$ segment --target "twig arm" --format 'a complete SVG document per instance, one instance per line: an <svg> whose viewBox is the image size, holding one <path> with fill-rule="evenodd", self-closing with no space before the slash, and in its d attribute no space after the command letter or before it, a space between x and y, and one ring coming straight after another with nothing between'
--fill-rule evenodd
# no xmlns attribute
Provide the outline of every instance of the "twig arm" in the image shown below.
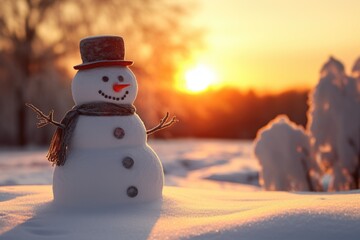
<svg viewBox="0 0 360 240"><path fill-rule="evenodd" d="M51 110L48 115L45 114L33 105L29 103L25 103L25 105L34 111L37 115L37 119L39 119L39 122L37 123L37 127L40 128L45 126L51 123L52 124L56 126L64 129L65 127L66 126L62 124L53 120L53 118L54 110Z"/></svg>
<svg viewBox="0 0 360 240"><path fill-rule="evenodd" d="M178 120L175 115L173 118L172 116L171 120L167 121L169 117L169 112L167 112L165 116L161 119L159 124L153 128L146 131L147 135L149 135L160 130L164 129L169 127L175 123L179 121Z"/></svg>

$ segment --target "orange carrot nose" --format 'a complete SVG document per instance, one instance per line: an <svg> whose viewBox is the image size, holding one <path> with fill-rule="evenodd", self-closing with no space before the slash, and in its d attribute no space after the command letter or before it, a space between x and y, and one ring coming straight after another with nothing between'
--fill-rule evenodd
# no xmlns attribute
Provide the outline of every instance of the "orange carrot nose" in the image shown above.
<svg viewBox="0 0 360 240"><path fill-rule="evenodd" d="M113 86L113 90L116 92L118 92L127 87L131 85L129 84L114 84Z"/></svg>

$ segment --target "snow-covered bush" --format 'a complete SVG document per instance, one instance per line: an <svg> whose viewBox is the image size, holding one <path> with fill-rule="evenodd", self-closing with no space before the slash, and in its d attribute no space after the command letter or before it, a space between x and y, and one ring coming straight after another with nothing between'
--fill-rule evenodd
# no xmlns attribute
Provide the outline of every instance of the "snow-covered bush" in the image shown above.
<svg viewBox="0 0 360 240"><path fill-rule="evenodd" d="M360 137L360 97L357 83L359 79L348 77L345 73L343 64L337 60L331 57L324 65L321 70L321 79L317 85L310 94L309 98L308 129L311 134L311 140L314 150L317 154L321 168L332 174L332 182L330 183L329 190L345 190L359 188L359 171ZM360 61L357 62L353 68L353 73L359 73L360 67Z"/></svg>
<svg viewBox="0 0 360 240"><path fill-rule="evenodd" d="M353 77L357 78L358 82L360 79L360 56L355 62L353 67L352 69L352 73Z"/></svg>
<svg viewBox="0 0 360 240"><path fill-rule="evenodd" d="M312 156L311 151L309 138L302 127L298 126L292 122L284 115L280 115L269 123L264 128L260 129L255 140L255 155L261 165L260 184L267 190L302 191L311 191L320 190L320 186L317 175L318 169L317 165Z"/></svg>
<svg viewBox="0 0 360 240"><path fill-rule="evenodd" d="M331 56L321 69L321 77L317 85L309 94L309 104L307 133L301 128L292 123L285 116L279 116L258 132L255 149L255 154L262 167L261 181L266 190L319 190L319 168L324 173L331 175L331 181L328 187L329 191L356 189L360 188L360 57L355 63L352 69L352 77L347 76L343 64Z"/></svg>

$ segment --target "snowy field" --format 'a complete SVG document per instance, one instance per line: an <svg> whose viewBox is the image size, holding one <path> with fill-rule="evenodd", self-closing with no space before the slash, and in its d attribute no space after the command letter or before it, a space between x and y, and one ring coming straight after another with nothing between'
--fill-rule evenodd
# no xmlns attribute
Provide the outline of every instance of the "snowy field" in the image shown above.
<svg viewBox="0 0 360 240"><path fill-rule="evenodd" d="M149 142L160 158L164 167L165 175L165 184L173 186L200 187L204 188L225 187L232 187L237 188L242 187L232 183L242 183L251 186L242 186L246 189L257 189L258 183L258 172L259 166L252 154L252 141L212 140L201 140L187 139L185 140L153 140ZM46 158L47 149L39 149L13 150L3 149L0 152L0 186L37 184L35 185L52 184L52 178L53 168Z"/></svg>
<svg viewBox="0 0 360 240"><path fill-rule="evenodd" d="M45 159L46 149L28 149L23 151L3 149L0 154L0 202L0 239L138 239L288 239L360 239L360 191L330 193L280 192L264 192L258 186L258 176L259 166L252 155L252 143L248 141L190 140L172 140L170 141L150 141L150 145L154 148L163 162L166 179L162 201L149 204L120 206L113 208L83 209L65 209L53 204L51 186L52 168Z"/></svg>

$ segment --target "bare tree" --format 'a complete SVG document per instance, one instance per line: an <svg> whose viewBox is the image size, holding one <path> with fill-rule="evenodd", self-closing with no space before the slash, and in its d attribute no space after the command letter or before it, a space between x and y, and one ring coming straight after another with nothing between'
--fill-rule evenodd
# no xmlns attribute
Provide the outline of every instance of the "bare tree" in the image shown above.
<svg viewBox="0 0 360 240"><path fill-rule="evenodd" d="M137 64L133 69L138 76L145 78L144 83L156 78L158 84L157 91L167 86L172 77L177 61L186 58L192 49L200 43L201 32L190 28L186 21L189 17L191 7L182 4L160 0L155 1L147 0L135 0L131 1L121 0L64 0L60 1L52 0L2 0L0 11L0 69L1 77L0 83L10 89L13 95L17 135L17 143L24 146L27 142L26 113L24 102L34 100L37 90L31 85L37 81L54 81L45 75L50 72L58 72L57 76L69 75L64 71L60 72L59 65L71 69L69 62L77 63L73 59L80 61L77 47L80 39L86 36L96 34L104 34L121 35L125 38L128 55L127 59L136 59ZM147 94L152 87L148 84L144 84ZM32 93L28 89L35 89Z"/></svg>

